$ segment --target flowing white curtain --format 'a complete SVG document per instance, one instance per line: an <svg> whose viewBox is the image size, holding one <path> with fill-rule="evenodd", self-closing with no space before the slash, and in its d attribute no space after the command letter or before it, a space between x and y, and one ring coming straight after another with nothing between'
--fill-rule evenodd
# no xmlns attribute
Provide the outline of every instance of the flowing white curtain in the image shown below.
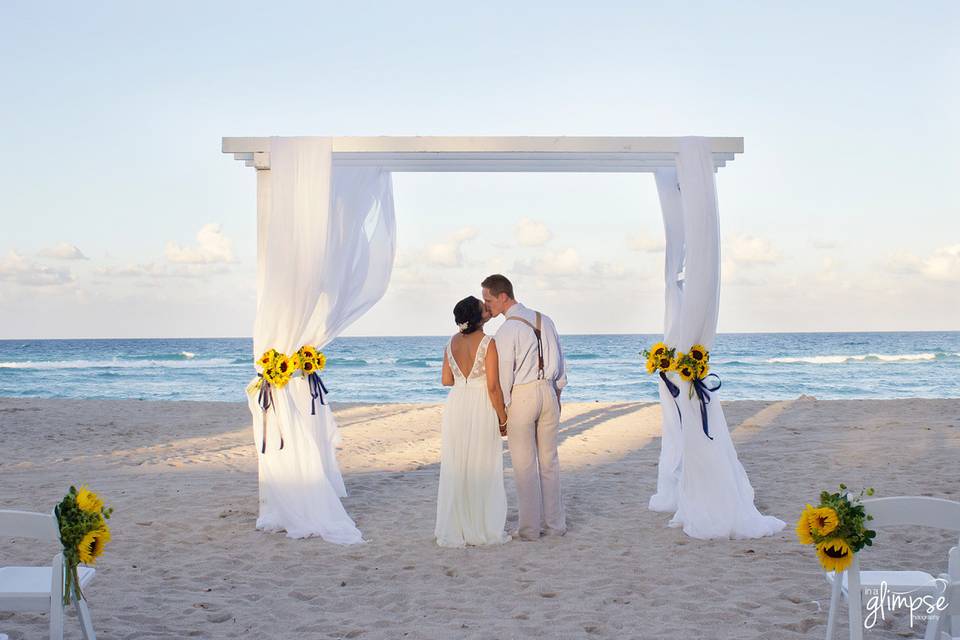
<svg viewBox="0 0 960 640"><path fill-rule="evenodd" d="M683 268L685 243L683 214L676 168L657 170L655 176L661 207L666 239L665 256L665 343L675 346L680 323L675 320L680 317L684 282L679 278ZM662 411L662 434L658 470L657 492L649 499L649 508L655 511L674 512L677 508L682 457L681 427L680 418L673 398L664 382L660 380L658 384Z"/></svg>
<svg viewBox="0 0 960 640"><path fill-rule="evenodd" d="M271 144L271 170L259 172L257 311L254 333L255 358L270 348L290 355L306 344L322 348L383 297L395 257L396 233L391 177L386 171L364 168L340 168L333 166L330 138L273 138ZM296 377L282 389L273 389L273 407L266 412L266 433L256 391L248 395L258 453L266 436L266 453L259 453L260 505L257 529L286 531L289 537L321 536L327 541L344 544L362 542L361 534L339 500L347 494L335 455L339 431L329 405L316 403L316 415L311 415L311 397L306 380ZM285 448L279 448L282 434Z"/></svg>
<svg viewBox="0 0 960 640"><path fill-rule="evenodd" d="M675 512L669 526L682 527L685 533L696 538L750 538L773 534L783 529L786 523L774 517L762 515L754 506L754 491L734 448L720 403L720 392L714 392L707 409L710 439L703 433L700 405L696 395L689 396L690 385L671 374L681 391L675 403L661 381L661 406L665 418L660 463L667 466L659 470L657 492L650 500L650 508L670 507L675 496ZM711 350L715 339L719 305L720 265L720 244L718 211L712 154L707 140L689 137L681 142L676 174L677 202L669 184L670 172L657 175L667 234L666 283L666 342L682 352L698 342ZM676 214L682 214L682 230L673 225ZM682 419L682 426L676 423L677 405ZM682 270L683 284L677 284Z"/></svg>

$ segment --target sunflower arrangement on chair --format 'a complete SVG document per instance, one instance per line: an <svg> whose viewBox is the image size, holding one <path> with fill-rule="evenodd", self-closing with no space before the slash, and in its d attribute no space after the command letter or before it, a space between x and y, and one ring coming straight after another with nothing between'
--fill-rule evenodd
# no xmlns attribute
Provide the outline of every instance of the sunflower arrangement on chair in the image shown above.
<svg viewBox="0 0 960 640"><path fill-rule="evenodd" d="M876 532L865 527L867 522L872 520L872 516L866 514L861 503L863 495L872 496L874 492L871 487L861 491L859 495L853 496L847 493L845 484L840 484L838 494L825 491L820 494L820 502L817 507L807 504L798 521L795 530L800 544L811 544L815 546L818 558L824 570L839 573L846 570L852 562L854 554L866 546L871 546Z"/></svg>
<svg viewBox="0 0 960 640"><path fill-rule="evenodd" d="M110 530L106 523L114 509L105 507L101 498L83 485L79 490L71 486L68 493L55 508L54 512L58 522L60 540L63 546L64 566L64 584L63 603L68 605L72 596L77 600L83 598L79 581L77 568L80 563L91 565L103 554L105 544L111 540Z"/></svg>

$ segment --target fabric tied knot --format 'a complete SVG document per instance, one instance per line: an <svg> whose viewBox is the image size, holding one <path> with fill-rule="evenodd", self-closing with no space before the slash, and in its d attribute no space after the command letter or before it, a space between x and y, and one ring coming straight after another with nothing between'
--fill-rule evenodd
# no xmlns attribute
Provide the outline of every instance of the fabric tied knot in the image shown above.
<svg viewBox="0 0 960 640"><path fill-rule="evenodd" d="M318 373L314 372L307 376L310 392L312 398L311 403L311 415L316 415L315 405L318 398L321 405L325 405L324 393L329 393Z"/></svg>
<svg viewBox="0 0 960 640"><path fill-rule="evenodd" d="M719 390L721 386L721 379L715 374L710 374L702 379L694 379L691 384L693 389L697 395L700 405L703 431L707 438L713 440L713 438L709 433L708 420L706 406L710 402L711 398L710 393Z"/></svg>
<svg viewBox="0 0 960 640"><path fill-rule="evenodd" d="M263 374L257 374L261 379L259 386L258 403L262 411L263 419L262 444L261 449L262 454L266 454L267 435L268 410L274 406L272 388L270 384ZM278 421L278 431L280 439L280 444L279 449L284 449L284 441L283 434Z"/></svg>

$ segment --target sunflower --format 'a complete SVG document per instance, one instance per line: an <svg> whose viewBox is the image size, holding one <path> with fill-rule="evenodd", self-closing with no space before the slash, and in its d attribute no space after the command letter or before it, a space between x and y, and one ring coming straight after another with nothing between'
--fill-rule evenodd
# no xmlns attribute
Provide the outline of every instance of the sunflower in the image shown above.
<svg viewBox="0 0 960 640"><path fill-rule="evenodd" d="M316 362L312 359L304 359L301 363L301 367L305 375L309 375L313 373L316 369Z"/></svg>
<svg viewBox="0 0 960 640"><path fill-rule="evenodd" d="M267 369L271 367L274 363L278 355L281 355L274 349L269 349L257 360L257 364L261 366L263 369Z"/></svg>
<svg viewBox="0 0 960 640"><path fill-rule="evenodd" d="M316 360L317 356L317 351L314 346L307 345L303 345L298 352L298 354L302 360Z"/></svg>
<svg viewBox="0 0 960 640"><path fill-rule="evenodd" d="M682 380L689 382L694 378L695 373L694 368L686 364L682 364L678 366L677 370Z"/></svg>
<svg viewBox="0 0 960 640"><path fill-rule="evenodd" d="M105 544L110 541L111 537L109 528L103 523L99 528L86 533L79 544L77 549L80 562L87 564L95 564L96 560L103 552Z"/></svg>
<svg viewBox="0 0 960 640"><path fill-rule="evenodd" d="M841 572L847 569L852 562L853 557L853 553L850 547L846 541L840 538L832 538L822 542L817 545L817 552L818 558L823 568L827 571Z"/></svg>
<svg viewBox="0 0 960 640"><path fill-rule="evenodd" d="M839 519L835 510L829 507L820 507L812 511L809 516L810 525L812 532L820 536L824 536L829 534L836 530L839 525Z"/></svg>
<svg viewBox="0 0 960 640"><path fill-rule="evenodd" d="M703 362L698 368L696 377L701 379L707 376L709 372L709 365Z"/></svg>
<svg viewBox="0 0 960 640"><path fill-rule="evenodd" d="M291 375L301 368L301 359L298 353L296 353L288 357L289 364Z"/></svg>
<svg viewBox="0 0 960 640"><path fill-rule="evenodd" d="M285 354L278 354L273 364L269 369L265 370L263 375L270 385L280 388L284 387L290 379L295 370L291 365L291 360Z"/></svg>
<svg viewBox="0 0 960 640"><path fill-rule="evenodd" d="M324 370L326 365L327 359L323 352L318 351L316 358L317 370L318 372Z"/></svg>
<svg viewBox="0 0 960 640"><path fill-rule="evenodd" d="M76 499L77 505L82 511L93 514L99 514L103 508L103 502L96 494L92 492L85 486L82 486L77 493Z"/></svg>
<svg viewBox="0 0 960 640"><path fill-rule="evenodd" d="M699 363L706 363L709 359L709 354L707 349L702 344L695 344L690 348L689 355L692 359Z"/></svg>
<svg viewBox="0 0 960 640"><path fill-rule="evenodd" d="M646 371L648 374L652 374L656 371L657 367L655 358L652 354L646 361Z"/></svg>
<svg viewBox="0 0 960 640"><path fill-rule="evenodd" d="M657 342L651 347L650 352L652 356L659 356L665 353L669 350L666 344L662 342Z"/></svg>
<svg viewBox="0 0 960 640"><path fill-rule="evenodd" d="M797 522L795 531L798 539L801 544L811 544L814 542L812 529L810 525L810 516L814 510L813 506L808 503Z"/></svg>
<svg viewBox="0 0 960 640"><path fill-rule="evenodd" d="M657 368L664 371L669 371L672 365L672 360L666 352L658 356Z"/></svg>

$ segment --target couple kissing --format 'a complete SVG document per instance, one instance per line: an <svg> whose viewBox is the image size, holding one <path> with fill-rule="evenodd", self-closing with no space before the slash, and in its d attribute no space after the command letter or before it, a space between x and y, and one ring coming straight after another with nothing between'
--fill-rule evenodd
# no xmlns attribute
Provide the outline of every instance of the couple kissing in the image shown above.
<svg viewBox="0 0 960 640"><path fill-rule="evenodd" d="M513 536L505 531L507 504L503 475L502 436L507 436L517 493L519 519L516 534L521 540L535 540L544 535L563 535L566 531L557 446L561 393L566 383L564 359L555 325L548 316L528 308L516 300L512 283L504 275L494 274L481 281L482 300L469 296L456 304L453 315L458 329L444 349L441 382L451 388L443 411L441 457L435 536L439 546L458 547L507 543ZM506 319L493 337L482 330L489 319L502 315Z"/></svg>

